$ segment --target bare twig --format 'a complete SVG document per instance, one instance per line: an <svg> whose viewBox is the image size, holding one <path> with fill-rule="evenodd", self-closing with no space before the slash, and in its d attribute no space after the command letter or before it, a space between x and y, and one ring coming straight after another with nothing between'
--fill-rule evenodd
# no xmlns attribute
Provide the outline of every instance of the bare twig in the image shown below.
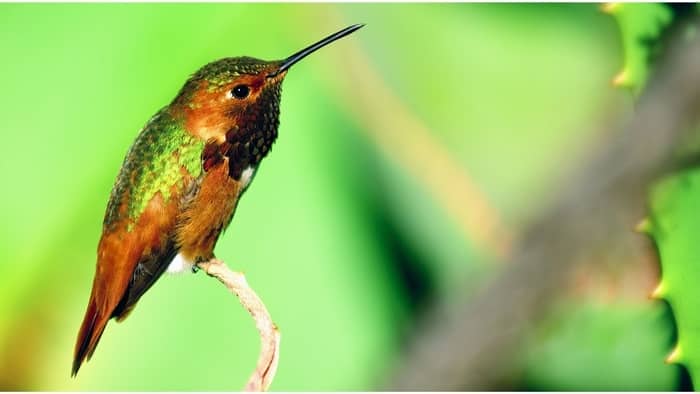
<svg viewBox="0 0 700 394"><path fill-rule="evenodd" d="M428 315L414 337L405 358L389 384L393 389L427 390L482 389L503 388L511 377L522 337L548 309L558 292L567 288L571 274L581 264L590 264L598 260L590 253L601 250L614 250L644 214L647 190L653 180L669 167L675 148L696 117L700 106L700 38L689 44L676 40L665 61L641 98L635 115L621 127L614 127L599 135L607 137L584 165L570 176L553 199L554 203L525 231L503 270L476 296L453 305L441 305Z"/></svg>
<svg viewBox="0 0 700 394"><path fill-rule="evenodd" d="M233 293L238 297L241 303L249 312L254 319L261 338L261 350L256 368L245 386L245 391L267 391L274 378L278 362L279 354L280 334L264 304L247 282L243 274L231 271L222 261L214 259L207 262L199 263L198 266L211 276L215 277L221 282Z"/></svg>

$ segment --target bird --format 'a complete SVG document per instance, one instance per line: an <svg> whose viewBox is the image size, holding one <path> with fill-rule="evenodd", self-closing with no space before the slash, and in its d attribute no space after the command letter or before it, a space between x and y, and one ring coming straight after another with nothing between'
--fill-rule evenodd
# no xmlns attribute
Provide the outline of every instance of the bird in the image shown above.
<svg viewBox="0 0 700 394"><path fill-rule="evenodd" d="M71 376L76 376L82 364L91 358L110 319L121 321L127 317L144 294L165 272L196 271L197 264L214 258L214 247L221 234L229 225L242 195L250 185L263 158L267 156L278 135L281 92L281 85L290 67L317 50L360 29L365 24L355 24L330 35L282 60L267 61L245 56L224 58L205 65L189 77L172 101L155 113L138 134L127 153L110 194L97 251L97 263L87 308L77 336L74 352Z"/></svg>

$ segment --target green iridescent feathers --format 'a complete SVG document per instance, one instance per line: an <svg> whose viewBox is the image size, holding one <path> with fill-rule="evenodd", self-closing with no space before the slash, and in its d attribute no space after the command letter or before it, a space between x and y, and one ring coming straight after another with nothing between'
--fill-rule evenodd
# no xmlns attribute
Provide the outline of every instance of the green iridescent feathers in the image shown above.
<svg viewBox="0 0 700 394"><path fill-rule="evenodd" d="M110 198L104 222L105 227L109 227L125 218L129 218L129 228L132 226L154 196L159 192L166 204L171 197L173 185L178 190L183 190L185 186L182 170L184 169L193 178L199 177L202 171L201 159L204 143L187 132L181 122L173 118L165 108L152 117L140 133L128 152ZM123 203L128 205L125 210L120 208Z"/></svg>
<svg viewBox="0 0 700 394"><path fill-rule="evenodd" d="M215 89L229 82L238 76L245 74L256 74L273 65L279 65L281 61L266 61L250 57L232 57L221 59L210 63L204 66L189 78L178 95L177 100L189 100L190 96L199 86L202 81L206 81L209 89Z"/></svg>
<svg viewBox="0 0 700 394"><path fill-rule="evenodd" d="M256 74L268 67L274 64L279 64L279 61L266 61L250 57L231 57L221 59L207 64L200 69L192 76L191 80L200 80L205 79L211 82L221 79L229 81L234 77L243 74Z"/></svg>

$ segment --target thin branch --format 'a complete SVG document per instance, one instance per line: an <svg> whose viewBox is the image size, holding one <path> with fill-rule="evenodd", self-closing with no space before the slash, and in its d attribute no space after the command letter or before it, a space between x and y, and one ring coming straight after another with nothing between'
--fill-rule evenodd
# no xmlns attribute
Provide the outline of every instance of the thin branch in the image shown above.
<svg viewBox="0 0 700 394"><path fill-rule="evenodd" d="M198 267L202 269L209 275L216 278L238 297L241 303L249 312L253 318L261 337L261 350L256 368L245 386L245 391L267 391L274 378L278 363L279 356L280 334L264 304L247 282L243 274L231 271L222 261L214 259L207 262L199 263Z"/></svg>

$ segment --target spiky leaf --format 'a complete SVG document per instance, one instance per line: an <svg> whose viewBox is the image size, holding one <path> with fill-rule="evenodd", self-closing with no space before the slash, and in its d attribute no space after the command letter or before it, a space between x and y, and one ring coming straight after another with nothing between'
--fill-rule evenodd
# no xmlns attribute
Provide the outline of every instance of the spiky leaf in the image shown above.
<svg viewBox="0 0 700 394"><path fill-rule="evenodd" d="M661 180L653 189L651 195L651 211L650 218L641 224L640 229L649 234L657 244L662 266L662 278L653 296L667 300L673 311L678 326L678 342L667 361L681 363L687 367L693 380L697 382L700 377L700 285L700 210L700 169L683 172Z"/></svg>
<svg viewBox="0 0 700 394"><path fill-rule="evenodd" d="M613 16L619 26L624 54L624 62L623 69L612 79L615 85L627 88L636 94L642 90L648 78L652 65L653 54L656 49L656 45L663 31L671 22L673 18L672 10L666 4L648 3L611 3L604 6L603 10Z"/></svg>

